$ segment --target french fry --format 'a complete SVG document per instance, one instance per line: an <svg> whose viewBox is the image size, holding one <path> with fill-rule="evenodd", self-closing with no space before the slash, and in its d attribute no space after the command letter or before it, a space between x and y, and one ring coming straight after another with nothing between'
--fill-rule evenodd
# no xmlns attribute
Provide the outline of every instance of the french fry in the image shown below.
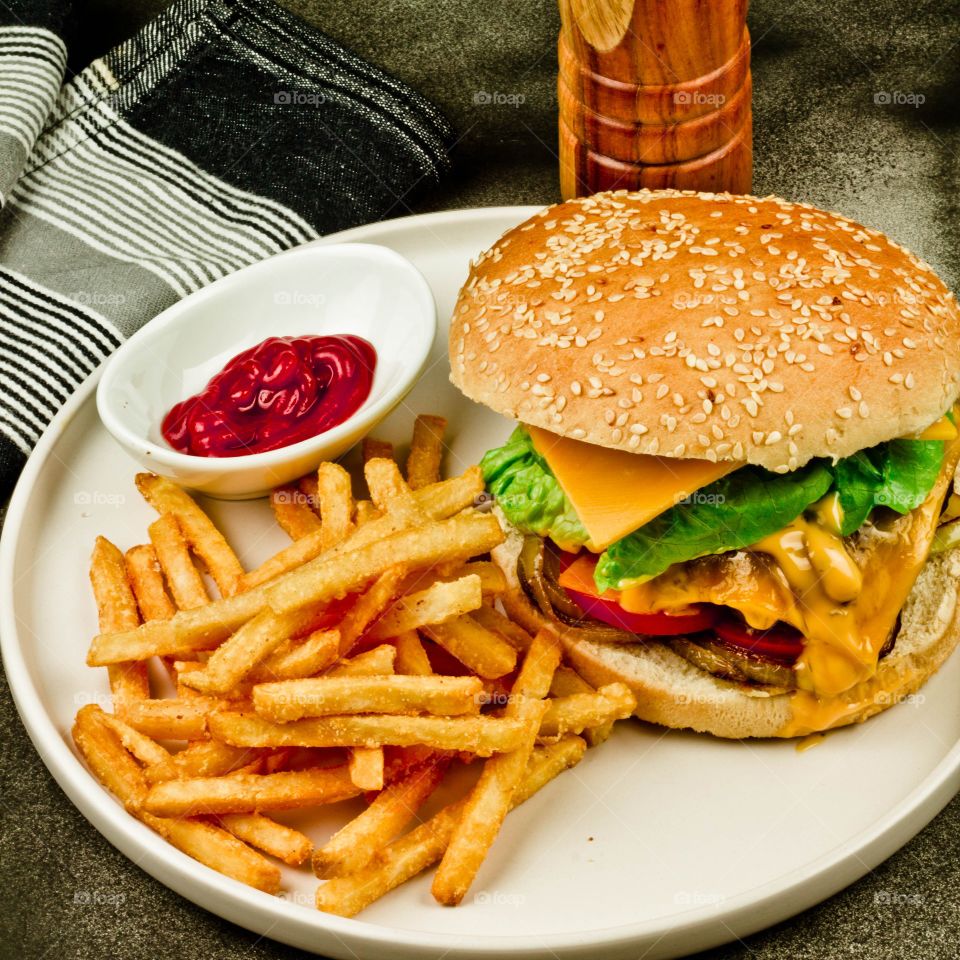
<svg viewBox="0 0 960 960"><path fill-rule="evenodd" d="M275 857L292 866L297 866L303 863L310 857L313 847L311 840L301 832L256 813L224 814L219 817L220 824L229 832L246 843Z"/></svg>
<svg viewBox="0 0 960 960"><path fill-rule="evenodd" d="M413 494L418 506L428 519L437 520L446 519L472 504L485 487L482 474L478 467L471 467L460 476L422 489ZM319 556L324 549L321 534L309 535L289 545L257 568L244 575L242 590L250 590L274 580ZM338 549L356 549L405 529L405 522L396 516L385 516L362 524Z"/></svg>
<svg viewBox="0 0 960 960"><path fill-rule="evenodd" d="M289 769L293 769L298 753L302 756L307 750L300 748L282 748L278 749L269 749L263 753L263 772L268 773L279 772ZM312 761L295 767L299 769L313 765Z"/></svg>
<svg viewBox="0 0 960 960"><path fill-rule="evenodd" d="M502 542L503 534L496 518L491 515L476 514L459 516L426 524L417 529L404 529L379 541L327 557L321 556L289 574L268 588L265 601L279 613L346 594L398 563L412 567L433 565L442 557L465 558L487 551ZM376 522L359 529L358 535L371 529Z"/></svg>
<svg viewBox="0 0 960 960"><path fill-rule="evenodd" d="M521 745L514 751L493 756L485 762L480 778L468 798L461 816L456 824L432 885L432 893L438 902L448 905L459 904L472 883L508 812L512 796L523 778L547 704L543 699L547 694L561 655L559 640L552 631L541 630L534 639L525 657L505 711L506 716L521 719L526 724L526 735Z"/></svg>
<svg viewBox="0 0 960 960"><path fill-rule="evenodd" d="M531 639L540 628L542 618L533 608L525 596L515 587L510 587L498 598L510 623L514 625L513 636L506 636L511 644L518 645L523 642L523 633Z"/></svg>
<svg viewBox="0 0 960 960"><path fill-rule="evenodd" d="M318 482L317 473L314 472L303 477L299 480L297 485L300 492L305 499L305 503L314 513L319 519L319 509Z"/></svg>
<svg viewBox="0 0 960 960"><path fill-rule="evenodd" d="M360 500L356 502L354 520L357 528L371 521L379 518L383 515L370 500Z"/></svg>
<svg viewBox="0 0 960 960"><path fill-rule="evenodd" d="M224 643L213 652L202 671L195 671L182 676L183 681L195 689L205 693L222 694L242 681L248 673L287 640L317 623L319 612L314 604L279 614L268 608L262 611L242 626Z"/></svg>
<svg viewBox="0 0 960 960"><path fill-rule="evenodd" d="M559 698L582 693L596 693L595 689L574 669L562 664L555 673L551 684L550 695ZM613 729L614 721L610 720L598 726L584 728L582 735L590 747L595 747L608 738Z"/></svg>
<svg viewBox="0 0 960 960"><path fill-rule="evenodd" d="M519 652L524 652L528 650L533 640L533 636L513 621L506 617L493 607L488 605L484 605L471 613L471 617L488 630L504 639Z"/></svg>
<svg viewBox="0 0 960 960"><path fill-rule="evenodd" d="M166 780L211 777L221 776L236 771L261 756L262 751L241 747L237 747L214 740L196 740L176 754L169 755L161 761L145 767L144 772L148 782L154 783Z"/></svg>
<svg viewBox="0 0 960 960"><path fill-rule="evenodd" d="M318 629L300 641L291 641L278 648L250 671L247 679L254 682L261 682L298 679L315 675L335 662L339 655L340 641L340 631L335 629Z"/></svg>
<svg viewBox="0 0 960 960"><path fill-rule="evenodd" d="M278 525L289 535L292 540L297 540L320 530L321 522L317 515L310 507L305 496L297 486L290 484L275 488L270 494L270 504Z"/></svg>
<svg viewBox="0 0 960 960"><path fill-rule="evenodd" d="M96 537L89 574L97 607L101 631L113 631L131 629L139 624L140 619L136 601L126 576L126 569L123 556L119 549L103 536Z"/></svg>
<svg viewBox="0 0 960 960"><path fill-rule="evenodd" d="M173 664L176 675L176 697L183 700L207 697L190 685L195 679L202 685L206 670L206 664L202 662L174 660ZM217 694L216 699L232 702L239 701L251 701L254 683L247 681L242 681Z"/></svg>
<svg viewBox="0 0 960 960"><path fill-rule="evenodd" d="M125 564L127 576L134 594L143 621L169 619L177 610L166 590L163 574L153 546L149 544L143 544L130 548L125 555Z"/></svg>
<svg viewBox="0 0 960 960"><path fill-rule="evenodd" d="M394 565L430 566L446 555L462 558L485 552L503 540L503 534L495 517L490 515L465 515L429 523L419 529L402 530L386 538L349 551L315 559L268 585L208 604L195 610L180 611L168 621L152 621L132 631L102 634L94 638L88 653L87 665L102 666L113 662L211 648L268 605L280 614L313 603L322 603L355 590ZM370 530L377 521L359 529L358 534Z"/></svg>
<svg viewBox="0 0 960 960"><path fill-rule="evenodd" d="M251 712L221 711L210 715L208 722L211 735L220 740L239 746L258 747L305 746L309 747L398 746L421 744L440 750L464 751L481 756L514 750L522 743L526 725L516 719L481 716L438 717L430 716L365 715L333 716L302 720L279 724L268 721Z"/></svg>
<svg viewBox="0 0 960 960"><path fill-rule="evenodd" d="M392 460L376 458L365 463L364 468L365 477L372 500L378 509L388 516L395 516L408 523L412 523L422 518L422 513L409 487L402 477L396 463Z"/></svg>
<svg viewBox="0 0 960 960"><path fill-rule="evenodd" d="M547 697L556 671L559 665L562 651L558 635L552 629L544 628L537 633L524 657L522 666L511 692L514 695L536 699L543 699ZM511 708L508 703L507 714L511 714Z"/></svg>
<svg viewBox="0 0 960 960"><path fill-rule="evenodd" d="M439 579L454 580L466 575L475 575L480 578L481 590L485 599L498 595L506 590L506 579L501 569L491 561L476 560L460 565L448 574Z"/></svg>
<svg viewBox="0 0 960 960"><path fill-rule="evenodd" d="M266 606L265 590L261 589L210 603L202 607L179 611L167 621L150 621L133 630L100 634L92 641L86 662L90 666L101 666L128 659L146 659L154 655L178 655L211 649L215 647Z"/></svg>
<svg viewBox="0 0 960 960"><path fill-rule="evenodd" d="M124 704L118 715L130 726L144 735L161 740L198 740L207 738L207 721L212 712L223 707L223 702L204 697L186 699L158 699L130 701Z"/></svg>
<svg viewBox="0 0 960 960"><path fill-rule="evenodd" d="M427 676L431 675L433 671L425 649L416 631L408 631L397 635L394 639L394 644L396 651L396 672L400 674Z"/></svg>
<svg viewBox="0 0 960 960"><path fill-rule="evenodd" d="M416 417L413 432L411 446L406 466L407 480L411 489L416 490L439 480L444 434L447 424L446 418L423 414Z"/></svg>
<svg viewBox="0 0 960 960"><path fill-rule="evenodd" d="M546 705L544 701L518 697L511 701L512 716L522 721L526 730L523 740L515 750L490 757L485 763L480 778L470 794L454 829L431 888L434 898L440 903L453 906L460 903L496 836L508 811L511 797L524 773Z"/></svg>
<svg viewBox="0 0 960 960"><path fill-rule="evenodd" d="M394 459L394 451L393 444L388 442L371 437L365 437L362 441L361 447L362 451L362 460L364 464L375 458L380 459Z"/></svg>
<svg viewBox="0 0 960 960"><path fill-rule="evenodd" d="M290 771L268 774L233 774L223 777L171 780L156 783L151 786L144 801L144 810L157 816L168 817L291 809L337 802L357 795L360 791L352 784L345 764L338 767Z"/></svg>
<svg viewBox="0 0 960 960"><path fill-rule="evenodd" d="M90 665L143 670L152 656L164 658L178 691L174 699L116 698L116 716L91 708L79 713L73 734L91 769L135 815L194 857L263 890L279 889L279 872L263 853L296 867L311 855L310 838L263 813L338 802L365 792L368 806L315 853L314 869L326 883L317 894L318 908L349 915L431 863L442 860L432 890L441 903L461 902L510 809L583 755L582 731L595 743L614 717L629 714L636 702L622 683L594 690L569 668L558 669L561 645L554 630L528 635L533 623L511 615L513 597L501 567L482 557L504 541L497 516L471 509L484 482L477 466L450 481L438 481L444 420L418 417L403 478L389 448L363 445L369 501L354 502L349 474L334 463L272 492L273 513L294 542L248 575L198 504L168 480L141 473L136 484L161 516L151 527L151 542L129 550L125 558L109 542L99 540L91 573L102 624L87 653ZM483 770L469 795L401 837L456 756L465 764L483 758ZM209 570L222 595L211 601L202 570ZM170 752L159 741L188 741L180 752ZM418 631L431 638L429 657Z"/></svg>
<svg viewBox="0 0 960 960"><path fill-rule="evenodd" d="M279 893L281 878L279 868L224 829L203 821L179 819L165 819L145 813L141 816L145 823L176 847L196 860L229 877L271 894Z"/></svg>
<svg viewBox="0 0 960 960"><path fill-rule="evenodd" d="M464 563L443 564L430 568L415 571L402 582L400 591L403 595L425 589L437 582L450 583L470 575L479 576L482 594L485 600L493 599L506 589L506 579L499 567L491 561L476 560Z"/></svg>
<svg viewBox="0 0 960 960"><path fill-rule="evenodd" d="M398 747L392 746L384 748L384 755L385 759L384 774L385 783L391 784L406 776L414 769L431 760L445 757L450 760L452 754L431 749L422 745L416 745L408 747Z"/></svg>
<svg viewBox="0 0 960 960"><path fill-rule="evenodd" d="M429 820L388 846L368 865L346 876L329 880L317 888L316 905L322 911L348 917L353 916L388 892L427 868L442 856L466 801L460 800L446 807ZM560 773L578 763L587 747L581 738L570 736L548 747L535 747L523 780L511 801L511 808L525 801Z"/></svg>
<svg viewBox="0 0 960 960"><path fill-rule="evenodd" d="M485 679L495 679L511 672L516 667L517 651L498 635L481 626L469 613L441 624L426 625L423 629L426 634L472 671Z"/></svg>
<svg viewBox="0 0 960 960"><path fill-rule="evenodd" d="M382 644L372 649L339 661L325 672L325 676L332 677L350 677L386 675L394 672L396 649L390 644Z"/></svg>
<svg viewBox="0 0 960 960"><path fill-rule="evenodd" d="M425 713L442 716L454 716L478 712L483 683L476 677L407 676L391 675L376 677L325 677L260 684L253 688L253 702L256 713L274 722L285 722L302 718L354 713L412 714Z"/></svg>
<svg viewBox="0 0 960 960"><path fill-rule="evenodd" d="M231 596L237 591L243 571L238 559L223 536L210 519L189 495L170 481L154 474L142 473L136 476L136 484L142 495L160 514L174 513L192 549L204 562L210 574L224 597Z"/></svg>
<svg viewBox="0 0 960 960"><path fill-rule="evenodd" d="M444 623L478 608L482 602L481 579L475 573L450 582L437 582L423 590L403 596L394 603L389 611L380 618L370 632L374 638L385 639L431 624Z"/></svg>
<svg viewBox="0 0 960 960"><path fill-rule="evenodd" d="M348 535L352 528L353 501L350 476L342 467L335 463L325 462L320 467L317 474L318 484L318 498L321 520L320 538L322 551L327 551L341 543Z"/></svg>
<svg viewBox="0 0 960 960"><path fill-rule="evenodd" d="M192 609L206 605L210 599L202 577L196 567L190 554L188 544L176 515L170 513L164 514L150 525L148 531L153 548L176 606L183 610Z"/></svg>
<svg viewBox="0 0 960 960"><path fill-rule="evenodd" d="M97 537L91 559L89 573L91 584L98 610L99 625L102 632L122 631L134 629L140 621L137 603L126 575L126 567L123 555L115 545L103 537ZM135 661L112 663L108 669L110 687L115 708L129 701L147 698L150 694L146 665Z"/></svg>
<svg viewBox="0 0 960 960"><path fill-rule="evenodd" d="M595 693L579 693L549 701L549 707L540 725L539 738L546 739L560 737L570 733L579 733L588 728L594 728L615 720L629 717L636 708L636 697L625 684L618 682L600 687Z"/></svg>
<svg viewBox="0 0 960 960"><path fill-rule="evenodd" d="M128 811L135 812L141 808L147 793L147 784L142 770L120 741L115 732L102 722L104 712L97 706L89 703L78 711L72 731L74 741L96 778L121 801Z"/></svg>
<svg viewBox="0 0 960 960"><path fill-rule="evenodd" d="M339 647L339 656L346 656L371 624L380 616L390 603L406 573L406 567L400 563L386 569L365 592L359 596L351 609L342 619L339 629L340 636Z"/></svg>
<svg viewBox="0 0 960 960"><path fill-rule="evenodd" d="M164 763L171 758L171 754L153 739L143 734L116 716L103 712L100 717L100 721L106 726L113 731L125 749L144 766Z"/></svg>
<svg viewBox="0 0 960 960"><path fill-rule="evenodd" d="M314 852L312 863L315 874L322 879L346 876L366 866L386 844L399 834L415 816L418 810L439 784L449 761L447 757L434 756L396 780L380 793L366 809L332 836L328 842Z"/></svg>
<svg viewBox="0 0 960 960"><path fill-rule="evenodd" d="M349 774L352 782L360 791L377 791L382 790L384 783L384 755L382 747L352 747L348 761Z"/></svg>
<svg viewBox="0 0 960 960"><path fill-rule="evenodd" d="M227 777L254 775L258 775L265 772L264 756L262 755L253 760L227 775Z"/></svg>

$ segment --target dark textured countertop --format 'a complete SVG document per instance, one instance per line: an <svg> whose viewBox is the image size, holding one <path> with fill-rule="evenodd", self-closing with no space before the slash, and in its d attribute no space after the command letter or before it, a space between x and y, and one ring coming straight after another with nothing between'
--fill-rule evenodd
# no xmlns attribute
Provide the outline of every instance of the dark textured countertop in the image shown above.
<svg viewBox="0 0 960 960"><path fill-rule="evenodd" d="M960 1L907 2L892 0L755 0L749 17L754 41L755 191L811 201L883 229L930 261L955 290L960 289ZM557 15L552 0L488 0L474 4L435 0L285 0L285 5L438 101L460 132L455 178L416 210L463 206L548 202L557 199L554 92ZM225 923L166 889L112 848L73 808L46 772L19 722L6 686L0 683L0 807L3 819L0 834L0 958L154 960L205 957L228 960L308 956ZM834 960L843 956L864 960L960 958L960 799L956 799L917 838L861 881L816 908L747 940L701 955L701 960ZM155 0L89 0L84 20L91 35L72 58L79 65L129 33L164 4ZM475 103L477 91L522 94L521 105L496 107ZM92 892L124 895L98 907L84 902Z"/></svg>

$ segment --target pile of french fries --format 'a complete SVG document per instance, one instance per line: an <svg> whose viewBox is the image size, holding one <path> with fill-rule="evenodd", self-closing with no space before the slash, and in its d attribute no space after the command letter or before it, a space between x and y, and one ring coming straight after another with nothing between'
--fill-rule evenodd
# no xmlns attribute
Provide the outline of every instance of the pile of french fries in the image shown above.
<svg viewBox="0 0 960 960"><path fill-rule="evenodd" d="M478 508L484 484L477 466L450 480L439 480L445 421L422 415L416 422L404 478L388 444L369 439L362 445L368 499L354 500L351 477L338 463L324 462L315 474L273 492L271 507L293 542L255 569L245 571L225 538L190 496L165 478L141 473L136 486L159 515L148 529L149 541L122 552L103 537L96 539L90 574L101 629L90 645L87 663L108 669L112 713L92 703L79 710L72 734L90 769L127 809L178 848L225 875L275 894L281 887L280 862L296 867L310 862L319 879L315 904L324 911L350 917L397 886L439 861L431 892L442 905L462 902L507 814L607 736L614 721L632 714L636 700L622 683L595 690L562 661L559 639L548 629L532 636L504 614L505 578L485 554L504 539L497 518ZM360 795L366 807L316 848L310 837L275 818L276 812L339 803ZM469 790L426 819L417 815L454 767L475 763L482 768ZM160 686L176 690L173 697L157 696Z"/></svg>

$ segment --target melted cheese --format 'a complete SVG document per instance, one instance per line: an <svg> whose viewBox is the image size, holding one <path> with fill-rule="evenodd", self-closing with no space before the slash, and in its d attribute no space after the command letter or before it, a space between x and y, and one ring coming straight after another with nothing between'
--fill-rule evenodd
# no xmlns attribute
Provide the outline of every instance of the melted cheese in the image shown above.
<svg viewBox="0 0 960 960"><path fill-rule="evenodd" d="M802 629L803 619L789 584L773 563L755 555L741 552L702 558L691 563L675 565L653 580L626 588L619 595L619 603L629 612L677 612L690 604L710 603L737 609L751 627L761 630L768 629L780 620Z"/></svg>
<svg viewBox="0 0 960 960"><path fill-rule="evenodd" d="M754 545L749 552L708 557L675 566L651 581L624 589L617 599L630 612L677 611L693 603L712 603L737 609L751 627L768 630L777 620L791 624L805 635L805 647L796 667L799 690L793 700L794 719L785 737L839 725L864 709L863 697L847 698L843 693L858 685L863 696L870 696L869 682L876 671L879 656L926 558L939 520L940 508L960 456L960 440L955 439L946 452L940 476L924 503L909 515L895 519L891 530L877 533L858 564L849 554L837 532L840 527L839 505L830 494L785 528Z"/></svg>
<svg viewBox="0 0 960 960"><path fill-rule="evenodd" d="M853 602L861 594L862 574L848 554L840 537L818 523L801 516L782 530L759 541L751 549L772 556L789 584L800 608L804 648L796 666L798 686L821 694L834 695L860 682L873 672L879 652L859 634Z"/></svg>
<svg viewBox="0 0 960 960"><path fill-rule="evenodd" d="M791 719L779 736L797 736L842 725L854 718L861 720L916 688L920 676L906 665L898 673L896 690L875 678L879 655L926 560L940 517L940 509L960 457L960 442L955 438L947 449L939 478L923 504L910 514L895 521L898 526L896 535L882 536L871 551L862 572L866 588L855 601L844 607L843 624L830 635L808 635L798 671L801 688L791 698ZM844 686L840 681L848 671L850 662L863 665L852 673L863 674L855 691L847 692L853 683Z"/></svg>
<svg viewBox="0 0 960 960"><path fill-rule="evenodd" d="M666 458L611 449L560 436L536 427L528 426L535 449L547 462L590 537L590 549L599 552L705 486L743 465L736 462L713 463L705 460Z"/></svg>
<svg viewBox="0 0 960 960"><path fill-rule="evenodd" d="M937 421L932 424L916 436L916 439L923 440L938 440L951 441L957 438L958 432L956 427L949 417L945 415Z"/></svg>

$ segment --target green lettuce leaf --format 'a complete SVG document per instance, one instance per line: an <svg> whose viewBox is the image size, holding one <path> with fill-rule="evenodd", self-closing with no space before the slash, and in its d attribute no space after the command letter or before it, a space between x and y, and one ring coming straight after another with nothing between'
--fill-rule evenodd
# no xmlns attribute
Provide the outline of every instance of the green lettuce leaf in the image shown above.
<svg viewBox="0 0 960 960"><path fill-rule="evenodd" d="M486 453L480 464L487 488L512 524L525 532L551 538L559 545L574 549L586 543L589 537L571 504L544 460L535 449L529 433L522 427L517 427L505 444Z"/></svg>
<svg viewBox="0 0 960 960"><path fill-rule="evenodd" d="M835 484L843 514L841 533L846 536L858 529L876 506L885 506L901 514L907 513L921 505L935 483L941 469L945 446L943 441L926 441L907 439L897 439L860 452L837 463L833 468Z"/></svg>
<svg viewBox="0 0 960 960"><path fill-rule="evenodd" d="M834 482L842 511L841 534L845 536L855 531L863 524L875 505L875 498L883 483L883 471L873 461L866 451L862 451L840 461L833 466Z"/></svg>
<svg viewBox="0 0 960 960"><path fill-rule="evenodd" d="M595 570L595 580L599 589L620 589L626 582L647 580L661 573L675 563L746 547L787 525L828 491L834 481L830 471L823 463L814 462L789 474L775 474L753 466L742 468L702 488L684 502L676 505L608 548L600 557Z"/></svg>
<svg viewBox="0 0 960 960"><path fill-rule="evenodd" d="M944 441L894 440L848 457L831 466L826 461L814 461L789 474L776 474L757 467L744 467L712 483L607 548L598 561L595 577L599 589L620 588L625 582L651 579L675 563L747 547L785 526L832 489L837 491L843 515L842 535L850 535L862 525L875 507L883 505L903 514L922 504L939 475L944 453ZM480 462L486 484L510 522L523 531L550 538L564 548L574 549L589 541L587 531L526 430L519 425L504 445L488 452Z"/></svg>

